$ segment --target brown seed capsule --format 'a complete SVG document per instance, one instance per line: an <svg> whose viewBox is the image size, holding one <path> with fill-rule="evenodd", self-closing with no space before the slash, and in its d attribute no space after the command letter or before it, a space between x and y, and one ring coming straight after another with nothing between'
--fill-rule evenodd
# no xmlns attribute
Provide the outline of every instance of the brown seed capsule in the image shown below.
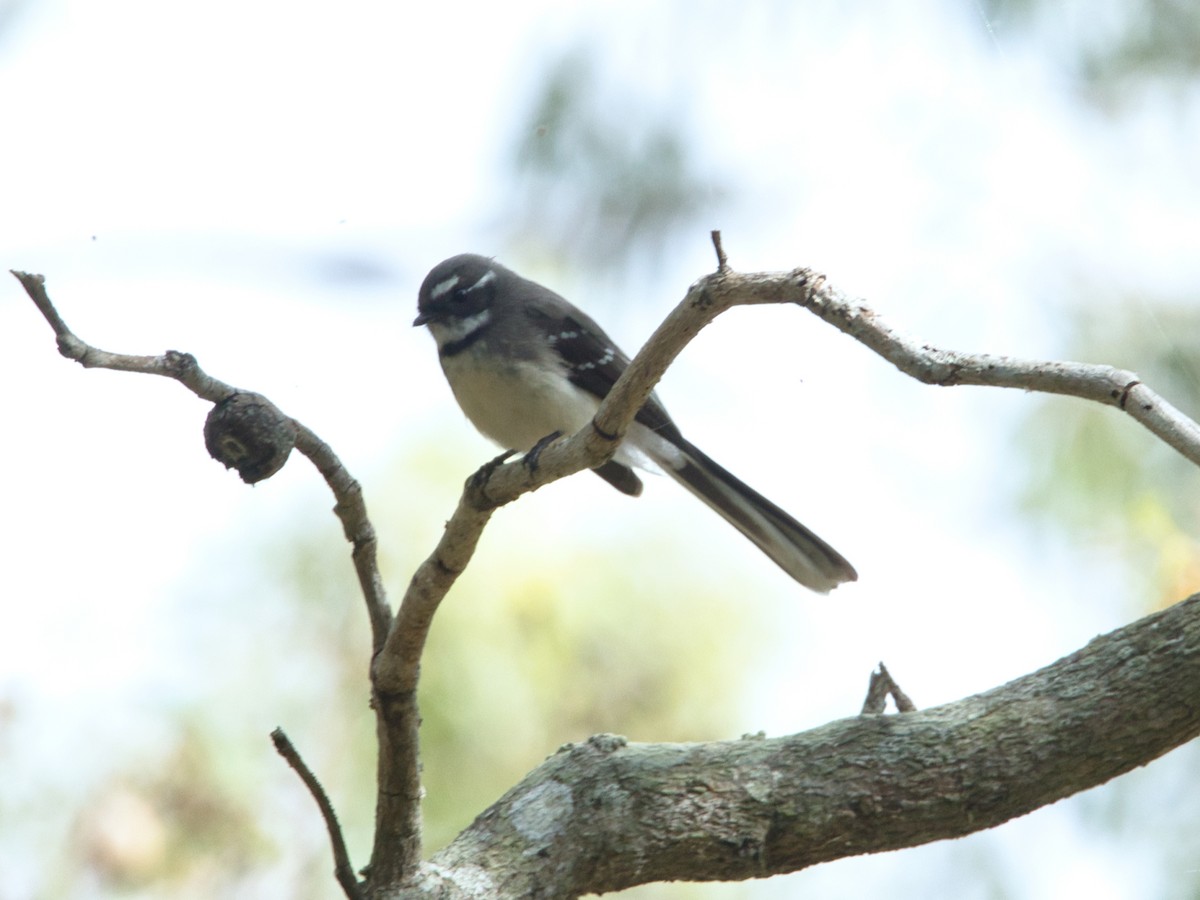
<svg viewBox="0 0 1200 900"><path fill-rule="evenodd" d="M211 456L229 468L235 468L244 482L252 484L270 477L284 465L295 443L296 433L293 422L265 397L252 392L236 392L215 405L207 417L204 429L205 445Z"/></svg>

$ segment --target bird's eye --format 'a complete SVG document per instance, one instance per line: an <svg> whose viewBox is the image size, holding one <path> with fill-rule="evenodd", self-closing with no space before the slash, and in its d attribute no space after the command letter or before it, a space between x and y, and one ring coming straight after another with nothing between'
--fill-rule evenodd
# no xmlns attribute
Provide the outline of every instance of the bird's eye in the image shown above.
<svg viewBox="0 0 1200 900"><path fill-rule="evenodd" d="M452 305L457 306L461 306L468 301L468 290L464 288L456 288L451 294L449 300Z"/></svg>

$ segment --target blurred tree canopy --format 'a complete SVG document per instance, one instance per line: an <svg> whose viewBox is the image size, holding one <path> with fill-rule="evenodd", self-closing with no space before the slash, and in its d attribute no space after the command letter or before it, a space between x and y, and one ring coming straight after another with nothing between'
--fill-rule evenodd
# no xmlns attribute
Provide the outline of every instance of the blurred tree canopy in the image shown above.
<svg viewBox="0 0 1200 900"><path fill-rule="evenodd" d="M633 83L606 90L604 72L587 49L578 49L549 64L530 103L530 113L519 122L510 156L512 182L502 221L513 242L532 255L549 257L576 270L618 276L624 268L657 259L667 241L682 229L709 228L700 221L719 204L727 192L717 176L704 172L692 145L682 111L651 102Z"/></svg>
<svg viewBox="0 0 1200 900"><path fill-rule="evenodd" d="M1103 542L1116 558L1135 559L1153 606L1170 603L1194 590L1200 579L1200 503L1200 474L1170 449L1150 440L1106 410L1091 410L1058 398L1042 399L1023 430L1022 441L1030 469L1022 504L1077 543ZM1119 119L1133 108L1133 101L1149 94L1183 98L1200 77L1200 5L1186 0L1119 0L1111 4L1060 4L1037 0L980 0L981 22L1002 35L1024 34L1047 45L1081 90L1081 96ZM1067 298L1064 308L1066 341L1062 353L1069 358L1106 363L1133 370L1190 416L1196 417L1200 390L1200 312L1195 297L1163 297L1132 289L1097 303L1093 288L1080 279L1076 299Z"/></svg>
<svg viewBox="0 0 1200 900"><path fill-rule="evenodd" d="M1178 453L1134 427L1117 412L1059 398L1042 399L1028 419L1021 436L1028 461L1028 479L1023 498L1024 506L1081 544L1111 546L1113 555L1156 561L1145 581L1156 605L1168 605L1193 590L1200 581L1200 506L1200 472ZM1129 368L1192 418L1200 416L1200 308L1193 304L1155 302L1141 297L1125 297L1112 304L1082 305L1068 312L1070 337L1064 353L1066 357Z"/></svg>
<svg viewBox="0 0 1200 900"><path fill-rule="evenodd" d="M1171 89L1183 93L1200 72L1200 5L1190 0L1120 0L1106 4L1086 3L1064 4L1047 0L971 0L979 4L982 22L988 29L1005 34L1024 33L1048 44L1054 58L1060 58L1088 97L1101 106L1117 109L1143 89Z"/></svg>

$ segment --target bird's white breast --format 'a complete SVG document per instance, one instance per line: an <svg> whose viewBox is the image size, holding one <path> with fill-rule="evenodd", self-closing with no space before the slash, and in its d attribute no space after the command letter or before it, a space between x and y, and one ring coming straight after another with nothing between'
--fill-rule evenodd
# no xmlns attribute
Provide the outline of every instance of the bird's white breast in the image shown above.
<svg viewBox="0 0 1200 900"><path fill-rule="evenodd" d="M457 401L468 418L480 432L505 449L527 451L543 437L557 431L568 437L588 423L599 405L594 396L571 384L561 372L546 370L526 360L512 360L497 364L494 358L482 359L470 350L442 359L442 366Z"/></svg>

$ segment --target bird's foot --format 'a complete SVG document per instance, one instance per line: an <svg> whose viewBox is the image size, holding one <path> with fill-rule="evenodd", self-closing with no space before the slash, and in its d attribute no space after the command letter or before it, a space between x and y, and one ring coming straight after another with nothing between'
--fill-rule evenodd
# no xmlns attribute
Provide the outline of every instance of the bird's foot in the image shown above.
<svg viewBox="0 0 1200 900"><path fill-rule="evenodd" d="M562 436L562 432L557 430L541 438L524 456L523 461L531 474L535 474L537 470L540 456L543 451L555 441Z"/></svg>
<svg viewBox="0 0 1200 900"><path fill-rule="evenodd" d="M513 450L508 450L481 466L475 473L471 479L472 486L479 490L485 488L493 473L510 458L516 455L517 451Z"/></svg>

